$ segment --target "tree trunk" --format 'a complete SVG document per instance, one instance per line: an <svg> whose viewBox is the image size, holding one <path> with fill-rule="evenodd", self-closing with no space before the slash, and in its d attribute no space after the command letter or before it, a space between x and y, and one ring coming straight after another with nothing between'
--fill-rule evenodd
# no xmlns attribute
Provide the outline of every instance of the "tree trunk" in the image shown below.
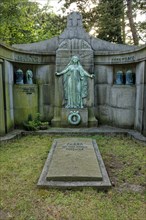
<svg viewBox="0 0 146 220"><path fill-rule="evenodd" d="M129 20L129 24L131 29L133 40L135 45L138 45L139 41L136 28L134 22L132 12L132 0L126 0L127 2L127 16Z"/></svg>
<svg viewBox="0 0 146 220"><path fill-rule="evenodd" d="M122 34L123 42L125 45L126 39L125 26L125 20L124 7L124 2L123 4L123 8L122 13L123 11L122 20Z"/></svg>

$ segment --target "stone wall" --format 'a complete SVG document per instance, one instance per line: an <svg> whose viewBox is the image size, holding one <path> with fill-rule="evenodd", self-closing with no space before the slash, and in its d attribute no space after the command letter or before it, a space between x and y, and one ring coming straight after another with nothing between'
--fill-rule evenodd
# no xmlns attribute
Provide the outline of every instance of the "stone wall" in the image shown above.
<svg viewBox="0 0 146 220"><path fill-rule="evenodd" d="M15 126L22 126L24 121L27 121L30 114L33 119L36 117L36 113L38 113L38 86L34 84L33 85L29 85L25 84L27 85L14 85L14 118Z"/></svg>
<svg viewBox="0 0 146 220"><path fill-rule="evenodd" d="M134 85L116 85L115 82L115 72L117 72L113 70L116 68L112 65L111 66L105 65L96 65L95 68L95 114L101 124L108 124L121 127L134 128L135 118L136 93L136 86ZM120 66L119 68L123 70L124 68Z"/></svg>

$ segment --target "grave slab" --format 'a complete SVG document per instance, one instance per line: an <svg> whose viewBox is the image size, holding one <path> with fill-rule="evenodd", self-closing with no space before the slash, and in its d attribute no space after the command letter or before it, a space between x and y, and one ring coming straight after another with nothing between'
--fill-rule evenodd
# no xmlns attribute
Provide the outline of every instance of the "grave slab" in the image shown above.
<svg viewBox="0 0 146 220"><path fill-rule="evenodd" d="M38 187L45 188L70 188L83 187L87 186L96 187L100 189L105 189L111 186L111 184L98 148L96 141L90 138L77 138L63 138L55 139L53 143L39 180L38 183Z"/></svg>

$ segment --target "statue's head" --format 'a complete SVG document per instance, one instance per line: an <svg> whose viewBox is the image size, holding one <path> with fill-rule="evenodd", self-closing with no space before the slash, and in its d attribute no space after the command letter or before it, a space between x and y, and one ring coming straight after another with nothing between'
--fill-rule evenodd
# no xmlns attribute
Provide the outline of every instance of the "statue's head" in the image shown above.
<svg viewBox="0 0 146 220"><path fill-rule="evenodd" d="M73 56L71 60L73 64L74 63L78 63L79 61L79 57L77 56Z"/></svg>
<svg viewBox="0 0 146 220"><path fill-rule="evenodd" d="M29 68L26 72L27 77L28 76L31 76L31 78L33 74L31 70Z"/></svg>
<svg viewBox="0 0 146 220"><path fill-rule="evenodd" d="M20 69L19 69L16 71L16 75L23 75L23 71Z"/></svg>

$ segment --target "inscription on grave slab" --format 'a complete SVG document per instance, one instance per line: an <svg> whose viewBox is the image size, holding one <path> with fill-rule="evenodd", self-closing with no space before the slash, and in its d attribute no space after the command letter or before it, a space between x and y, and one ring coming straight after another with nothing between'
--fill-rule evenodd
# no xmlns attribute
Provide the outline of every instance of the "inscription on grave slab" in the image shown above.
<svg viewBox="0 0 146 220"><path fill-rule="evenodd" d="M47 175L46 179L48 180L59 181L100 181L102 180L102 176L99 165L98 161L92 141L92 139L80 138L62 138L56 140L56 143L49 166Z"/></svg>

